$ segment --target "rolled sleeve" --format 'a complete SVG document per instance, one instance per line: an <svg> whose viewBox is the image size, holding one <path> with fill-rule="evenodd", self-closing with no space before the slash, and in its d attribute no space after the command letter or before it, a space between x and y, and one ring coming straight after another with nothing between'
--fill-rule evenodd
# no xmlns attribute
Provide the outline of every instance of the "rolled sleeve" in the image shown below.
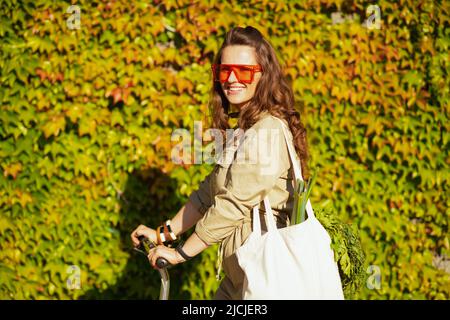
<svg viewBox="0 0 450 320"><path fill-rule="evenodd" d="M274 186L277 180L290 165L288 153L281 126L274 120L269 120L263 122L258 128L247 130L245 138L237 150L237 154L229 169L229 178L224 186L220 188L214 197L212 205L198 222L196 226L195 231L199 238L209 245L219 242L226 238L239 226L243 224L243 220L251 217L252 208L258 205Z"/></svg>
<svg viewBox="0 0 450 320"><path fill-rule="evenodd" d="M204 180L200 183L198 189L191 193L189 200L200 214L203 215L211 207L213 199L212 198L210 189L210 185L211 173L206 176Z"/></svg>

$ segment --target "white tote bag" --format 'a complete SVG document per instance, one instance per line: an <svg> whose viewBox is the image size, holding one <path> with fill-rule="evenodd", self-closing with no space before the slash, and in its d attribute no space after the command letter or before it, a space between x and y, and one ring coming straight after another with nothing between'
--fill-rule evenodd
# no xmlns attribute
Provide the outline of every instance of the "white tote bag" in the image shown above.
<svg viewBox="0 0 450 320"><path fill-rule="evenodd" d="M342 286L337 264L334 260L333 251L330 247L331 240L327 232L316 218L309 200L306 205L307 219L301 223L278 229L275 222L267 195L263 200L266 211L265 219L268 231L262 234L258 206L253 208L253 230L242 246L236 250L237 261L245 274L242 299L255 300L263 299L278 300L333 299L344 299ZM288 127L279 119L282 124L284 136L286 140L295 178L303 180L301 173L301 167L297 157L288 137Z"/></svg>

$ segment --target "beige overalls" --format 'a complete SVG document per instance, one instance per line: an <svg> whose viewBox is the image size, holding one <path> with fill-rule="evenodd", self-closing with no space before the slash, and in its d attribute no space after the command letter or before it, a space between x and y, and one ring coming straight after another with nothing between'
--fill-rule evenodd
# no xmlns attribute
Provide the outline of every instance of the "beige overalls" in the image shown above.
<svg viewBox="0 0 450 320"><path fill-rule="evenodd" d="M264 112L256 123L242 135L236 136L245 138L236 144L228 146L210 174L201 182L199 188L190 195L189 200L203 216L196 225L195 232L199 238L208 244L221 243L218 254L218 276L222 266L226 276L222 281L213 299L242 299L242 287L244 279L244 274L237 261L235 252L244 242L252 231L252 208L258 204L261 216L262 230L267 231L264 217L265 211L262 198L267 194L269 198L278 228L287 226L294 202L293 175L286 143L283 134L281 123L268 112ZM265 152L265 156L261 157L259 152ZM238 150L240 159L236 157ZM277 134L269 134L277 131ZM260 147L265 145L266 149Z"/></svg>

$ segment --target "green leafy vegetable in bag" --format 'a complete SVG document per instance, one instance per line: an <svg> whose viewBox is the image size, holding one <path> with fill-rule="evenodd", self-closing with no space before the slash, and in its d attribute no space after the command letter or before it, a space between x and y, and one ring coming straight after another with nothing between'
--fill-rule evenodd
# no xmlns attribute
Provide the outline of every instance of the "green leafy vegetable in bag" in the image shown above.
<svg viewBox="0 0 450 320"><path fill-rule="evenodd" d="M338 218L336 213L330 208L313 209L317 218L329 234L331 239L331 246L334 252L335 260L337 262L343 288L344 294L346 299L350 299L354 297L357 292L363 287L367 279L367 275L364 268L365 262L365 255L361 245L359 235L357 230L349 224L343 222Z"/></svg>

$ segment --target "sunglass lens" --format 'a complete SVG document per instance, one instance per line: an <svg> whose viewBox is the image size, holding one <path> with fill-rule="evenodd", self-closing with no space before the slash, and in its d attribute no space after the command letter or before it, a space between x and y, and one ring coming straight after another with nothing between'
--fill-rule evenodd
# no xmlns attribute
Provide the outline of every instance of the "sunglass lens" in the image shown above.
<svg viewBox="0 0 450 320"><path fill-rule="evenodd" d="M223 66L221 65L219 69L219 76L220 82L226 82L231 72L231 67L227 66Z"/></svg>
<svg viewBox="0 0 450 320"><path fill-rule="evenodd" d="M250 69L243 67L238 67L240 68L235 68L236 74L240 82L249 82L251 79L252 72Z"/></svg>

